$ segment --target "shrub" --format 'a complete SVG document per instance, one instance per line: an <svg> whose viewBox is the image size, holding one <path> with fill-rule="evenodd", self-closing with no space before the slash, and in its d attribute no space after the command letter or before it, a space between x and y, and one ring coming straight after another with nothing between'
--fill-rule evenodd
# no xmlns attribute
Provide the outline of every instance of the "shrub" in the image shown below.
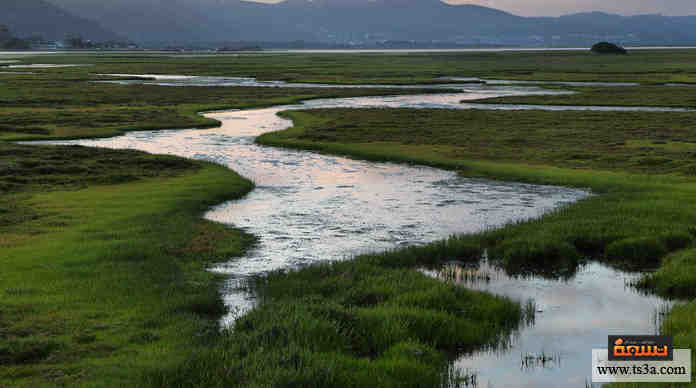
<svg viewBox="0 0 696 388"><path fill-rule="evenodd" d="M598 54L619 54L623 55L627 54L627 50L615 44L607 42L599 42L592 46L591 51Z"/></svg>

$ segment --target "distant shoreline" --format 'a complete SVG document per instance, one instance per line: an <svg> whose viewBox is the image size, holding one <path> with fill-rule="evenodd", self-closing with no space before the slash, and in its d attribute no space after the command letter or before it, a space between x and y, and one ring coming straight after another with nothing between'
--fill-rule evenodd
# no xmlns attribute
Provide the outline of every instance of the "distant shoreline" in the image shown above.
<svg viewBox="0 0 696 388"><path fill-rule="evenodd" d="M180 51L149 49L135 50L130 49L122 50L46 50L8 51L0 50L0 56L5 55L29 55L62 54L78 53L83 54L106 53L150 53L173 54L195 54L230 55L270 53L398 53L459 52L524 52L547 51L551 52L574 51L589 51L590 47L580 47L546 48L542 47L532 48L510 47L500 47L498 48L482 48L420 49L416 48L412 49L294 49L272 49L274 48L250 51L227 51L201 50L186 50ZM695 50L696 46L640 46L636 47L626 46L626 50Z"/></svg>

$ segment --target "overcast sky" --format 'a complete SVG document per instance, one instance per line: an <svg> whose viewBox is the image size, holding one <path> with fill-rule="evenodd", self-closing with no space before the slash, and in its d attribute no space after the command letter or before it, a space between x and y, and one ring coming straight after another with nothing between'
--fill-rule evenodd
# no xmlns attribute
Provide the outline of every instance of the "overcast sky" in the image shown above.
<svg viewBox="0 0 696 388"><path fill-rule="evenodd" d="M570 13L593 11L601 11L626 15L630 15L650 13L660 13L664 15L696 15L696 0L446 0L450 3L472 3L499 9L523 16L557 16ZM278 2L278 0L256 0L267 2Z"/></svg>

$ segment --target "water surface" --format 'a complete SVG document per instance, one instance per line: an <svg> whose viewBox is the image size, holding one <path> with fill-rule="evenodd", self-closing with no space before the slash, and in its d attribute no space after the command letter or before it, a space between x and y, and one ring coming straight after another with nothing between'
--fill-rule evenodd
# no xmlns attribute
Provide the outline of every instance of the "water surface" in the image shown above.
<svg viewBox="0 0 696 388"><path fill-rule="evenodd" d="M673 303L661 298L639 292L630 285L641 276L636 273L626 273L597 262L591 261L580 266L575 274L567 279L548 279L538 276L512 276L485 261L477 265L464 265L450 264L438 270L424 272L432 276L471 288L509 297L520 302L533 301L536 312L534 322L524 326L502 347L482 350L461 356L454 363L454 367L463 372L475 372L479 387L514 388L528 387L532 388L583 387L591 381L591 352L593 348L607 348L607 335L658 334L664 314Z"/></svg>

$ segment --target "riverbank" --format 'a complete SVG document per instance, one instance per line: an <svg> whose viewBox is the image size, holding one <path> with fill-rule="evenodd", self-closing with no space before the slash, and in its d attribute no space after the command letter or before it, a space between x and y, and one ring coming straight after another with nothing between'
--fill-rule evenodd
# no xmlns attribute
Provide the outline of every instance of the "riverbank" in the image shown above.
<svg viewBox="0 0 696 388"><path fill-rule="evenodd" d="M225 309L219 295L220 277L205 271L211 263L240 255L255 239L239 230L203 220L200 213L220 201L240 197L253 188L252 183L223 167L205 163L128 151L114 151L74 147L24 146L1 144L3 173L0 179L1 207L0 272L0 386L23 387L62 386L138 386L146 370L163 368L183 362L192 351L203 348L217 334L217 321Z"/></svg>
<svg viewBox="0 0 696 388"><path fill-rule="evenodd" d="M295 126L289 130L266 134L257 139L262 144L314 150L372 160L410 162L457 170L465 175L510 180L591 188L598 195L537 220L467 237L471 241L489 250L489 256L513 273L539 273L554 276L576 265L581 257L591 257L625 268L661 267L655 275L647 277L638 285L666 296L694 297L694 283L690 271L694 250L683 250L693 244L695 231L692 226L696 215L687 204L696 193L696 185L691 170L671 171L667 167L672 163L684 165L684 161L678 162L681 150L662 146L673 141L686 142L694 135L687 132L677 135L671 134L673 124L658 132L633 130L617 112L514 112L515 126L507 121L503 112L473 111L343 109L284 112L284 116L293 119ZM675 346L694 349L696 343L693 327L695 303L675 307L663 326L663 332L675 336ZM419 122L418 117L427 117L428 125ZM552 129L553 135L544 132L544 128ZM602 153L602 146L613 148ZM643 144L637 150L631 144ZM588 151L598 149L597 155Z"/></svg>

